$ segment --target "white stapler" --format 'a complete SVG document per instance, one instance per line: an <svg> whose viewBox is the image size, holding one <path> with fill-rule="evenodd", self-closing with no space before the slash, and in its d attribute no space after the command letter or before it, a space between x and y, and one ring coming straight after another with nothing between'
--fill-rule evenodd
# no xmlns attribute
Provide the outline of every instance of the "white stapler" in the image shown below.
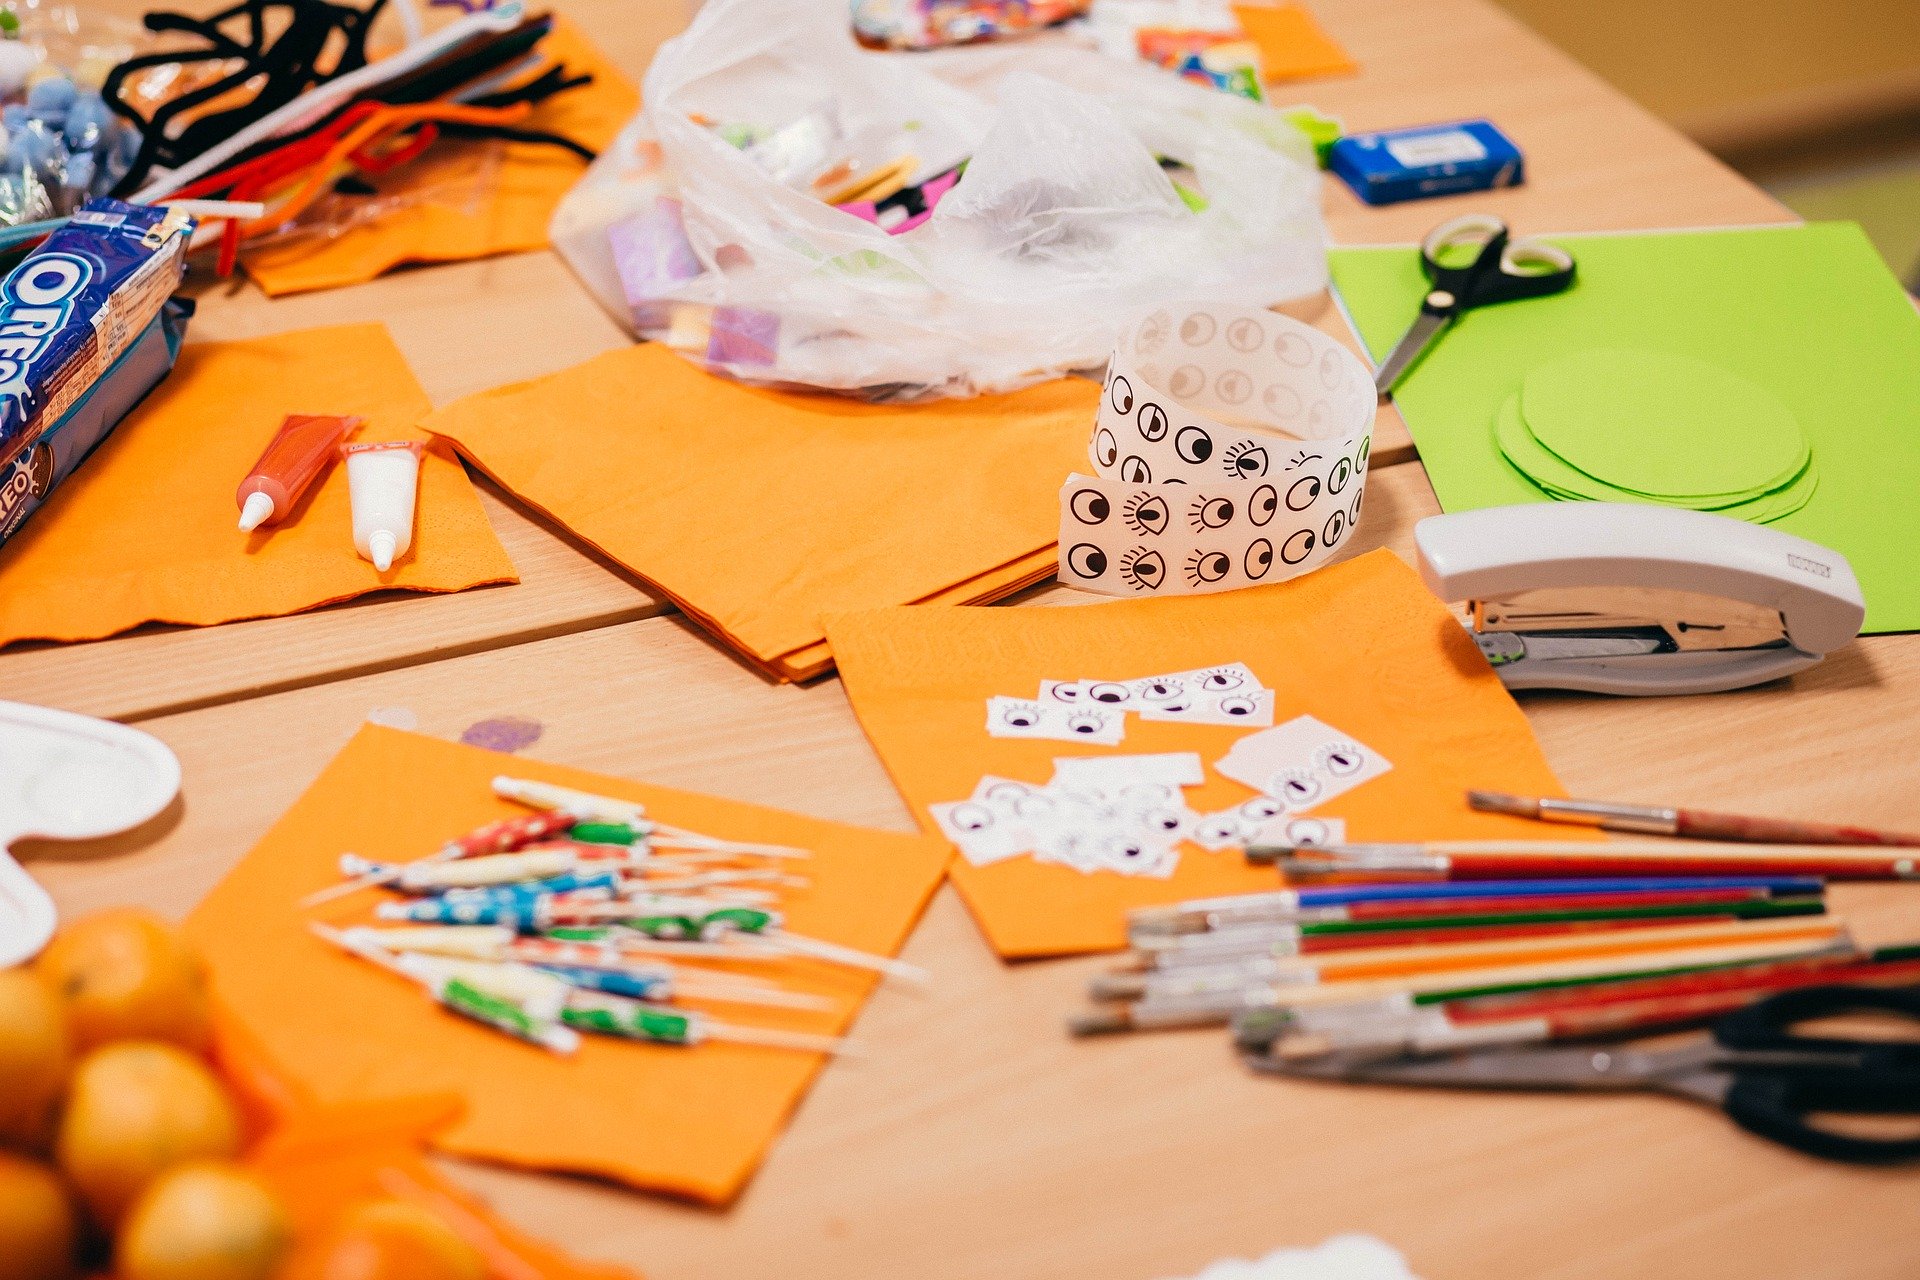
<svg viewBox="0 0 1920 1280"><path fill-rule="evenodd" d="M1651 505L1571 502L1493 508L1425 518L1414 528L1420 568L1429 587L1446 602L1467 601L1471 634L1510 689L1552 688L1625 695L1686 694L1728 690L1774 680L1808 668L1856 637L1866 613L1861 591L1847 560L1834 550L1772 529L1709 513Z"/></svg>

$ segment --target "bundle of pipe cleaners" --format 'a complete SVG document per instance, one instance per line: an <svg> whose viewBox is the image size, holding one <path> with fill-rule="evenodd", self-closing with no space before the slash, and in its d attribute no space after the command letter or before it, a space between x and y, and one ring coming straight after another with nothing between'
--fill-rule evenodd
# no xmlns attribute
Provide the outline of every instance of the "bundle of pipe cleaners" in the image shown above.
<svg viewBox="0 0 1920 1280"><path fill-rule="evenodd" d="M442 139L500 139L560 147L591 161L593 152L565 136L520 127L535 105L591 82L540 51L553 27L551 15L528 16L519 0L474 11L428 34L409 0L397 0L411 39L399 52L369 62L367 33L389 0L374 0L364 8L321 0L245 0L204 19L165 11L146 15L147 29L200 41L198 45L138 55L113 68L101 90L107 105L138 129L141 141L114 192L140 202L189 199L265 205L259 217L226 216L220 229L219 272L230 275L242 240L284 228L333 191L365 192L365 181L414 160ZM142 115L140 95L130 90L142 77L166 67L199 72L179 77L192 85Z"/></svg>

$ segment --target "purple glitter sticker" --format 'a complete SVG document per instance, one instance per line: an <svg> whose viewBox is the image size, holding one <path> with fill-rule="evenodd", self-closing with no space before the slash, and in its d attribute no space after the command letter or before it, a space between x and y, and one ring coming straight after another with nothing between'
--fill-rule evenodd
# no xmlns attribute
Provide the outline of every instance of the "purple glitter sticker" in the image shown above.
<svg viewBox="0 0 1920 1280"><path fill-rule="evenodd" d="M521 717L506 716L481 720L469 726L460 736L461 743L499 752L511 753L532 745L543 735L544 727L539 721Z"/></svg>

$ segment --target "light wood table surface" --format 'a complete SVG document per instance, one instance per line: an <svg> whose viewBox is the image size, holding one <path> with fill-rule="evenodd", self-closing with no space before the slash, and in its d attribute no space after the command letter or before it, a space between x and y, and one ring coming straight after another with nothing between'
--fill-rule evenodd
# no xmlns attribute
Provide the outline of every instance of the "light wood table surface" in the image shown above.
<svg viewBox="0 0 1920 1280"><path fill-rule="evenodd" d="M780 1276L850 1280L1150 1280L1355 1229L1388 1239L1430 1280L1487 1276L1590 1280L1623 1276L1907 1278L1920 1272L1914 1173L1833 1168L1766 1146L1708 1111L1663 1098L1563 1098L1370 1090L1254 1079L1233 1062L1218 1031L1073 1042L1060 1029L1096 960L1004 966L990 955L951 889L941 892L905 952L939 979L927 994L882 991L855 1028L870 1056L830 1068L739 1203L721 1213L573 1180L453 1165L514 1220L591 1256L630 1262L659 1280ZM96 845L23 850L66 912L133 900L181 915L251 846L373 709L402 709L439 737L500 714L536 719L545 732L525 755L905 831L912 821L859 732L838 682L778 687L751 673L631 583L495 501L488 507L523 572L521 585L444 598L386 599L287 619L0 655L0 694L138 718L182 757L184 797L140 832ZM1302 85L1298 96L1365 128L1485 114L1518 138L1530 161L1529 186L1474 200L1530 232L1767 221L1784 216L1771 202L1479 0L1314 0L1315 13L1367 68L1359 78ZM1555 766L1573 792L1911 825L1911 727L1920 711L1920 638L1865 641L1788 683L1710 698L1623 700L1541 695L1524 704ZM386 319L435 401L571 363L622 340L548 254L404 273L370 286L268 304L246 287L204 298L196 337L222 337L373 317ZM1351 554L1382 545L1408 556L1413 523L1438 509L1418 465L1379 465ZM1344 244L1410 240L1464 201L1367 210L1329 182L1328 223ZM674 7L580 0L566 8L637 73ZM1868 941L1920 935L1920 892L1861 886L1834 895ZM506 297L498 344L469 340Z"/></svg>

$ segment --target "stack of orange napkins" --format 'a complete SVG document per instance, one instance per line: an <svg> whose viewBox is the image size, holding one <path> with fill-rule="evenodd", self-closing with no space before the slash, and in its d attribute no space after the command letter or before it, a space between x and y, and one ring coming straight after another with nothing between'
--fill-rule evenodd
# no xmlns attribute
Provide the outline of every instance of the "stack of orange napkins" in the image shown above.
<svg viewBox="0 0 1920 1280"><path fill-rule="evenodd" d="M243 252L242 267L267 295L276 296L366 282L401 264L449 262L544 248L553 208L584 172L585 162L574 153L549 145L445 141L390 176L373 176L382 210L376 215L349 225L265 242ZM537 107L517 128L559 134L597 152L606 146L639 107L638 91L619 69L564 20L539 46L545 63L529 72L528 79L557 62L570 74L591 74L592 83L560 93Z"/></svg>
<svg viewBox="0 0 1920 1280"><path fill-rule="evenodd" d="M1065 608L874 610L829 619L829 635L853 709L900 791L930 832L929 804L967 799L984 775L1046 784L1060 757L1197 752L1208 771L1203 784L1185 791L1189 805L1204 813L1252 800L1254 791L1212 770L1248 727L1149 721L1130 714L1121 745L989 736L985 700L998 695L1032 699L1042 680L1120 681L1244 662L1274 694L1274 724L1308 714L1385 756L1392 770L1307 812L1345 820L1350 841L1523 838L1536 824L1468 810L1464 791L1479 787L1542 795L1562 794L1525 717L1461 626L1399 558L1384 549L1283 584L1234 592ZM1146 905L1282 887L1273 869L1250 867L1236 848L1209 853L1188 842L1170 879L1079 870L1022 856L978 866L956 857L951 875L992 945L1002 956L1023 957L1113 949L1124 946L1126 911Z"/></svg>
<svg viewBox="0 0 1920 1280"><path fill-rule="evenodd" d="M880 955L896 953L943 876L947 846L921 837L880 832L539 763L371 725L362 729L310 788L188 919L186 930L211 963L216 994L278 1076L322 1106L338 1107L424 1094L457 1094L466 1110L429 1140L439 1150L516 1166L590 1174L718 1204L738 1193L824 1063L818 1054L715 1041L690 1048L588 1036L577 1054L562 1058L447 1013L413 983L332 948L309 932L310 918L344 924L369 922L371 892L303 912L300 899L339 880L338 859L346 850L383 860L413 860L478 825L528 810L493 797L489 780L503 772L645 803L651 817L725 839L806 847L813 855L792 868L809 886L783 894L781 909L792 932ZM763 976L831 1001L824 1010L715 1008L718 1018L823 1034L844 1033L874 986L874 975L822 962L791 960Z"/></svg>
<svg viewBox="0 0 1920 1280"><path fill-rule="evenodd" d="M660 345L643 345L609 353L557 374L467 397L433 415L422 426L448 438L482 471L665 594L718 639L779 680L808 679L832 667L821 618L830 613L885 605L988 603L1052 576L1059 484L1084 458L1100 388L1090 381L1062 380L1007 394L897 406L747 387L703 372Z"/></svg>

